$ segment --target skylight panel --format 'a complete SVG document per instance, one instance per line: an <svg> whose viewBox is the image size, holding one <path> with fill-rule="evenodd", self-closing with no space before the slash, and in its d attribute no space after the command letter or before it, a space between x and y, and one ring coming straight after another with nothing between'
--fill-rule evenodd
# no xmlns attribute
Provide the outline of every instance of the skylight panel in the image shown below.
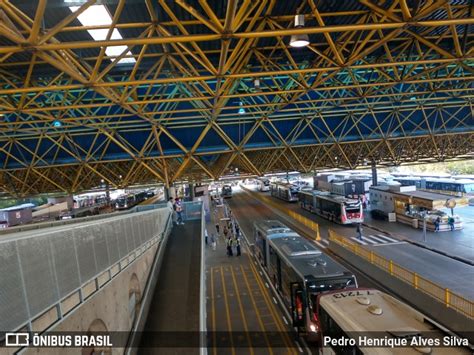
<svg viewBox="0 0 474 355"><path fill-rule="evenodd" d="M77 18L83 26L89 26L108 25L112 24L112 19L110 15L104 5L92 5L79 15ZM76 12L80 7L74 6L69 8L72 12Z"/></svg>
<svg viewBox="0 0 474 355"><path fill-rule="evenodd" d="M79 15L77 18L83 26L93 26L112 25L112 18L104 5L92 5ZM119 46L108 46L105 51L106 55L109 56L111 61L123 53L128 48L124 44ZM87 30L87 31L95 41L101 41L106 40L109 29L95 29L93 30ZM123 58L118 61L119 64L135 63L136 61L131 51L127 51L126 55L130 58ZM112 32L110 39L113 40L124 39L116 28ZM77 11L80 7L76 6L71 6L70 9L73 12Z"/></svg>

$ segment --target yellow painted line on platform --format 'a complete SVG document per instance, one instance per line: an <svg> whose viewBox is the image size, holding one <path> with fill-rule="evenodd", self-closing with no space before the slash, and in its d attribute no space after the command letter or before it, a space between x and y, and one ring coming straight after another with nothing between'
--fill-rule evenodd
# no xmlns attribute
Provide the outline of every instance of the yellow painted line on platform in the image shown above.
<svg viewBox="0 0 474 355"><path fill-rule="evenodd" d="M246 319L245 315L241 301L240 294L240 290L238 286L233 268L231 268L231 273L238 302L243 322L244 328L248 342L250 349L250 354L254 354L254 350L253 349L251 340L248 331L247 319Z"/></svg>
<svg viewBox="0 0 474 355"><path fill-rule="evenodd" d="M235 355L235 350L233 341L232 330L231 320L229 306L228 302L227 293L225 286L225 282L224 278L223 267L221 266L220 268L222 284L222 287L224 295L225 306L226 310L227 322L230 338L232 353L234 355Z"/></svg>
<svg viewBox="0 0 474 355"><path fill-rule="evenodd" d="M242 266L241 264L240 266L244 279L244 281L247 287L249 295L251 299L260 327L264 335L266 343L267 343L270 354L273 354L273 351L267 335L266 332L267 330L263 323L263 321L261 317L260 311L256 304L256 302L251 288L245 271Z"/></svg>
<svg viewBox="0 0 474 355"><path fill-rule="evenodd" d="M211 275L211 301L212 317L212 321L213 341L213 354L215 355L217 354L216 333L216 319L215 304L214 283L214 268L212 267L210 271Z"/></svg>
<svg viewBox="0 0 474 355"><path fill-rule="evenodd" d="M259 275L252 262L251 258L248 253L246 253L249 260L250 266L256 280L260 288L261 292L264 297L265 302L271 313L278 328L283 336L283 338L288 350L288 352L293 354L296 352L291 345L291 340L289 339L287 334L288 330L283 324L280 318L277 314L277 310L275 309L270 297L267 293L268 292L261 279Z"/></svg>

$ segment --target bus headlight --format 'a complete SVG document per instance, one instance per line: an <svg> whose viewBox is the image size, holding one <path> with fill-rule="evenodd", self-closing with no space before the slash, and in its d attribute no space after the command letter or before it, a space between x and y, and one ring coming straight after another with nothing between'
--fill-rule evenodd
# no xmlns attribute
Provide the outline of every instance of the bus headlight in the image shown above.
<svg viewBox="0 0 474 355"><path fill-rule="evenodd" d="M313 332L317 332L317 326L314 324L310 324L310 330Z"/></svg>

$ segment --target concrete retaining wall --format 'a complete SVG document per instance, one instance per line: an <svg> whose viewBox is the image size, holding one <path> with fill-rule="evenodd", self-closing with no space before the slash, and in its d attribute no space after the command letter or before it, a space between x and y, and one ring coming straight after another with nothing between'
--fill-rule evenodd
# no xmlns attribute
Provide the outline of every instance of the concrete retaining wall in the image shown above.
<svg viewBox="0 0 474 355"><path fill-rule="evenodd" d="M159 244L155 245L138 258L125 269L121 272L98 292L93 295L80 306L64 318L62 322L50 330L56 332L86 332L95 328L94 325L99 323L104 325L106 329L100 330L108 330L129 332L132 327L133 320L129 308L129 301L130 293L137 291L136 281L138 278L138 293L142 296L156 252ZM27 354L49 354L47 355L64 354L66 350L68 354L82 354L85 349L79 348L67 348L67 350L60 348L29 348L22 353ZM113 348L111 354L123 354L124 349L120 348ZM87 353L91 353L92 349L88 349Z"/></svg>

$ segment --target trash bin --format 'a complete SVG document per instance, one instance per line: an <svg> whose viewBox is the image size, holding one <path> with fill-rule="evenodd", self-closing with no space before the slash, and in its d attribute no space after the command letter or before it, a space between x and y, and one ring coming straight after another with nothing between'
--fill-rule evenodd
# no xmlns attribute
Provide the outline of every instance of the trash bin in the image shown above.
<svg viewBox="0 0 474 355"><path fill-rule="evenodd" d="M412 220L412 227L416 229L418 228L418 222L419 224L418 218L417 220L416 218Z"/></svg>

